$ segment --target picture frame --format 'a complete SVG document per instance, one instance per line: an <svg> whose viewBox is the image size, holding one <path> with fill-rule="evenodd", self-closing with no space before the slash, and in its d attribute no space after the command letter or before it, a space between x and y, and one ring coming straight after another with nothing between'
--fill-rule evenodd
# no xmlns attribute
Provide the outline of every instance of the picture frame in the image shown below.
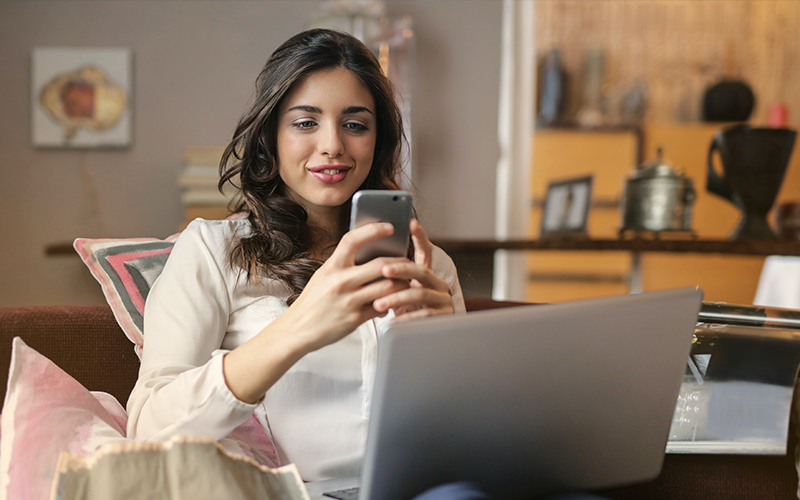
<svg viewBox="0 0 800 500"><path fill-rule="evenodd" d="M130 147L132 140L132 50L125 48L86 48L43 47L32 49L31 68L32 146L39 148L78 149L109 149Z"/></svg>
<svg viewBox="0 0 800 500"><path fill-rule="evenodd" d="M593 175L554 181L549 183L546 197L543 208L540 237L545 238L587 236L587 223L593 180Z"/></svg>

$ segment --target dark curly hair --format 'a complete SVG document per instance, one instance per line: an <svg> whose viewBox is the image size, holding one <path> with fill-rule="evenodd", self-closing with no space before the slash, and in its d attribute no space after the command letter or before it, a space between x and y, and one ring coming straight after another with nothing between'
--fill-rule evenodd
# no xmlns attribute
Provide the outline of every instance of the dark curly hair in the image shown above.
<svg viewBox="0 0 800 500"><path fill-rule="evenodd" d="M219 190L228 182L239 190L240 196L234 206L235 211L247 213L253 232L234 241L229 256L232 266L246 273L248 279L256 279L261 274L284 282L292 291L287 303L293 303L322 262L311 257L313 230L309 224L306 210L287 196L279 171L277 144L278 109L282 101L297 84L313 73L339 68L351 71L371 93L376 106L377 134L372 166L367 177L359 189L398 189L396 181L401 165L401 154L404 137L401 113L394 99L392 84L383 73L376 57L363 43L349 34L325 29L314 29L297 34L279 47L269 58L257 79L254 102L238 123L232 140L225 150L220 163Z"/></svg>

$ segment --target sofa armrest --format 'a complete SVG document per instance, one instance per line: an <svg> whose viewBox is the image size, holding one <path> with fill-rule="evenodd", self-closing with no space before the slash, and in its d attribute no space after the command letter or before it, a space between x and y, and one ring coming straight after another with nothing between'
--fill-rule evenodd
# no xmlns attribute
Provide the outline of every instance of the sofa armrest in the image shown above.
<svg viewBox="0 0 800 500"><path fill-rule="evenodd" d="M87 306L44 306L0 308L0 369L2 397L5 398L10 360L12 339L18 335L27 344L51 360L88 389L111 393L124 406L138 376L139 360L134 351L134 347L119 327L109 306L105 305Z"/></svg>

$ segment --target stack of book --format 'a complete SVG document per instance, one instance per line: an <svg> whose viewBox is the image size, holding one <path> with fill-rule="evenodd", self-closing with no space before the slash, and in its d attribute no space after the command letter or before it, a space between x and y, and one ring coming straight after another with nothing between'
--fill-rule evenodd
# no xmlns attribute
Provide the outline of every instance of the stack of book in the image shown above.
<svg viewBox="0 0 800 500"><path fill-rule="evenodd" d="M199 217L210 220L223 219L230 214L229 206L234 193L230 185L221 194L218 189L219 175L219 165L225 147L218 145L190 145L185 148L184 155L184 168L178 178L178 183L182 190L181 201L184 207L185 217L183 228L194 219Z"/></svg>

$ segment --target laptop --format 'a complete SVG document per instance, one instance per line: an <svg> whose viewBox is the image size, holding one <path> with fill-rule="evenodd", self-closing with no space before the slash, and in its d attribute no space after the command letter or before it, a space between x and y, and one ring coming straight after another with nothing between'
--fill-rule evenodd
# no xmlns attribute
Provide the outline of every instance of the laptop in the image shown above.
<svg viewBox="0 0 800 500"><path fill-rule="evenodd" d="M348 498L330 490L359 486L359 493L349 495L360 500L407 500L436 485L456 481L474 481L501 498L518 499L565 491L598 489L649 480L658 476L702 298L701 290L691 288L549 305L526 306L446 316L392 325L380 340L374 396L361 478L343 478L306 484L312 499Z"/></svg>

